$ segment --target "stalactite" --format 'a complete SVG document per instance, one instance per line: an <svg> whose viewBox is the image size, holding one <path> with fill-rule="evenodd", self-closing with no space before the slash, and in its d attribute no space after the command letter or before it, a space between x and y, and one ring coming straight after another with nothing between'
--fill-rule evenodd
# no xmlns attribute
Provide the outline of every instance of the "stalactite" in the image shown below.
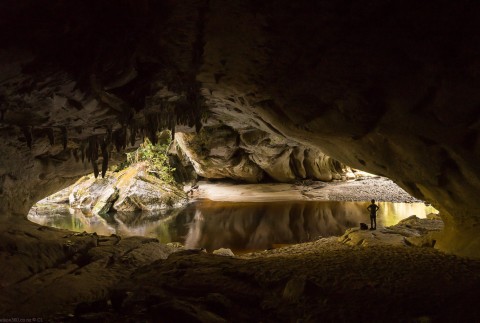
<svg viewBox="0 0 480 323"><path fill-rule="evenodd" d="M106 135L105 140L107 144L110 144L112 141L112 130L111 126L107 126L106 129Z"/></svg>
<svg viewBox="0 0 480 323"><path fill-rule="evenodd" d="M72 150L74 158L75 158L76 162L79 162L78 149L76 148Z"/></svg>
<svg viewBox="0 0 480 323"><path fill-rule="evenodd" d="M195 129L197 134L199 133L202 128L202 123L200 119L201 118L197 118L195 121Z"/></svg>
<svg viewBox="0 0 480 323"><path fill-rule="evenodd" d="M112 135L112 140L115 146L117 152L120 153L121 151L121 146L120 141L119 130L115 130Z"/></svg>
<svg viewBox="0 0 480 323"><path fill-rule="evenodd" d="M176 120L176 116L174 115L173 114L170 118L170 122L169 129L171 133L171 140L173 141L175 138L175 132Z"/></svg>
<svg viewBox="0 0 480 323"><path fill-rule="evenodd" d="M102 159L103 157L102 164L102 178L104 178L107 170L108 168L109 159L109 155L107 149L107 143L104 139L104 141L102 141L100 147L101 145Z"/></svg>
<svg viewBox="0 0 480 323"><path fill-rule="evenodd" d="M171 140L174 141L175 139L175 123L171 129L170 128L171 134Z"/></svg>
<svg viewBox="0 0 480 323"><path fill-rule="evenodd" d="M187 114L186 120L186 124L190 127L196 126L195 125L195 120L193 111L188 111Z"/></svg>
<svg viewBox="0 0 480 323"><path fill-rule="evenodd" d="M26 140L27 145L31 150L33 142L32 127L28 126L22 128L22 131Z"/></svg>
<svg viewBox="0 0 480 323"><path fill-rule="evenodd" d="M146 135L146 131L145 127L141 127L139 130L140 135L141 139L141 142L144 142Z"/></svg>
<svg viewBox="0 0 480 323"><path fill-rule="evenodd" d="M46 130L50 145L53 146L55 143L54 130L51 128L47 128Z"/></svg>
<svg viewBox="0 0 480 323"><path fill-rule="evenodd" d="M123 127L112 132L112 141L115 146L117 152L121 152L123 150L127 147L127 129L124 125Z"/></svg>
<svg viewBox="0 0 480 323"><path fill-rule="evenodd" d="M118 130L114 130L116 131L113 131L112 136L112 141L115 147L117 152L120 152L121 148L119 144L118 135Z"/></svg>
<svg viewBox="0 0 480 323"><path fill-rule="evenodd" d="M131 126L130 133L130 145L133 146L135 145L137 131L137 127L135 123Z"/></svg>
<svg viewBox="0 0 480 323"><path fill-rule="evenodd" d="M112 142L113 144L113 137L112 128L109 126L107 126L106 129L106 134L104 138L104 139L106 146L107 151L109 155L112 153L113 147Z"/></svg>
<svg viewBox="0 0 480 323"><path fill-rule="evenodd" d="M88 163L89 162L91 161L91 148L90 141L89 139L85 152L85 155Z"/></svg>
<svg viewBox="0 0 480 323"><path fill-rule="evenodd" d="M82 143L80 147L81 156L81 160L83 164L84 163L85 157L85 145Z"/></svg>
<svg viewBox="0 0 480 323"><path fill-rule="evenodd" d="M96 136L91 136L89 139L88 146L86 151L87 159L91 162L93 169L95 177L96 178L98 177L99 171L97 163L98 157L98 137Z"/></svg>
<svg viewBox="0 0 480 323"><path fill-rule="evenodd" d="M121 139L122 149L125 150L127 146L127 129L124 125L124 127L122 127L121 135Z"/></svg>
<svg viewBox="0 0 480 323"><path fill-rule="evenodd" d="M146 126L146 134L151 143L155 145L157 142L157 138L156 134L159 127L159 123L158 114L150 114L147 119Z"/></svg>
<svg viewBox="0 0 480 323"><path fill-rule="evenodd" d="M91 160L97 161L98 159L98 140L97 136L92 136L91 138L90 136L91 150Z"/></svg>
<svg viewBox="0 0 480 323"><path fill-rule="evenodd" d="M65 150L67 146L68 139L67 128L65 127L61 127L62 139L63 149Z"/></svg>
<svg viewBox="0 0 480 323"><path fill-rule="evenodd" d="M98 166L96 161L92 159L91 163L92 163L93 170L95 178L97 178L99 174L99 171Z"/></svg>

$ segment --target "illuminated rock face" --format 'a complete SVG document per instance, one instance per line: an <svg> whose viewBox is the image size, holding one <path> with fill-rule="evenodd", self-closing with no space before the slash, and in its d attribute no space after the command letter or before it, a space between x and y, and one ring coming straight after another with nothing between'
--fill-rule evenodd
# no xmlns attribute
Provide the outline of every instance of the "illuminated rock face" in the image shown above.
<svg viewBox="0 0 480 323"><path fill-rule="evenodd" d="M69 206L75 209L81 210L85 215L90 216L96 214L103 215L109 212L123 211L125 212L148 211L156 211L184 205L187 201L187 197L185 192L177 187L165 183L148 172L147 167L144 163L140 163L119 172L108 172L104 179L96 179L92 176L86 176L77 181L71 190L69 197Z"/></svg>
<svg viewBox="0 0 480 323"><path fill-rule="evenodd" d="M347 175L354 179L354 176L350 168L331 158L318 149L305 147L280 136L255 129L246 129L240 134L230 127L221 125L203 127L199 134L191 133L177 134L176 139L179 146L190 160L194 166L196 173L205 178L227 178L254 183L261 181L267 174L270 180L281 182L292 182L296 180L309 179L327 181L334 179L346 179Z"/></svg>
<svg viewBox="0 0 480 323"><path fill-rule="evenodd" d="M0 210L6 215L14 213L24 214L35 201L69 184L80 175L92 171L89 163L75 162L73 152L95 135L104 140L110 130L118 133L111 141L124 146L126 136L122 131L135 133L137 124L147 135L160 126L171 126L174 121L198 126L202 107L208 107L211 115L238 131L252 127L307 146L318 147L328 155L350 166L390 177L416 197L430 201L441 210L446 222L446 231L436 246L459 253L479 255L480 243L475 227L480 223L480 209L477 200L480 193L479 132L480 66L479 4L465 0L432 4L418 1L317 1L271 1L255 2L210 0L180 3L172 1L125 1L113 7L106 1L71 3L56 2L42 3L31 1L7 1L0 5L1 24L0 78L1 118ZM53 135L55 144L48 143Z"/></svg>

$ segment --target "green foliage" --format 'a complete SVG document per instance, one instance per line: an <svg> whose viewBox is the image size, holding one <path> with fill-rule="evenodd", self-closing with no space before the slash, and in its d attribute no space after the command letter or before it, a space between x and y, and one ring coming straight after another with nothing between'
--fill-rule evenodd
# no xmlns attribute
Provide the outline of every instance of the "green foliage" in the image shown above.
<svg viewBox="0 0 480 323"><path fill-rule="evenodd" d="M200 130L198 134L194 135L190 133L190 143L191 147L198 155L206 157L209 153L212 139L215 138L215 132L221 130L225 129L222 125L221 127L205 127Z"/></svg>
<svg viewBox="0 0 480 323"><path fill-rule="evenodd" d="M171 184L176 184L173 175L175 168L170 166L168 154L168 149L171 142L170 134L166 135L165 131L158 135L159 139L157 144L153 145L148 138L145 138L144 143L135 151L127 154L127 160L118 166L117 171L127 168L137 163L143 162L147 162L147 171L166 183Z"/></svg>

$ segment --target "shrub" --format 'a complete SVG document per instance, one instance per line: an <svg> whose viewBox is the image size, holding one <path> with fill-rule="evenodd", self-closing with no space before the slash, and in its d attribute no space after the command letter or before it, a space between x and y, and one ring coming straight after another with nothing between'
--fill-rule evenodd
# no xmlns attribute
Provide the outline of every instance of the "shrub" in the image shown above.
<svg viewBox="0 0 480 323"><path fill-rule="evenodd" d="M173 175L175 168L171 167L169 162L168 151L171 140L169 130L167 137L166 130L158 135L159 139L158 144L153 145L147 137L136 151L127 154L127 158L126 161L120 164L116 171L124 169L140 162L146 162L147 166L147 172L151 173L164 182L170 184L176 184Z"/></svg>

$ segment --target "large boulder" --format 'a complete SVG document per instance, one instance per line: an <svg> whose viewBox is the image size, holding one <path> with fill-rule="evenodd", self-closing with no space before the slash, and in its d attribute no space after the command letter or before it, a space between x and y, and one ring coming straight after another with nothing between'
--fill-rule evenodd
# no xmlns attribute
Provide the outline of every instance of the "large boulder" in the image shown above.
<svg viewBox="0 0 480 323"><path fill-rule="evenodd" d="M380 245L405 246L430 247L434 247L436 243L435 234L444 229L444 222L437 216L430 215L426 218L420 218L414 215L402 220L398 224L391 226L377 229L373 231L369 230L362 230L358 228L351 228L345 231L344 235L338 238L338 241L349 245L366 247Z"/></svg>
<svg viewBox="0 0 480 323"><path fill-rule="evenodd" d="M307 179L330 181L334 179L345 179L348 175L353 177L350 168L324 154L320 149L303 146L274 134L250 128L237 131L230 127L220 124L203 127L198 134L193 133L177 134L176 141L181 150L189 159L200 176L207 178L229 178L254 183L263 179L266 173L272 179L279 182L292 182L296 180Z"/></svg>
<svg viewBox="0 0 480 323"><path fill-rule="evenodd" d="M108 172L105 178L99 178L95 179L93 175L86 176L80 179L76 184L72 186L69 201L71 207L81 209L84 214L104 214L110 211L122 211L126 212L139 211L154 211L183 205L186 201L186 194L180 189L174 185L167 184L156 177L148 173L146 165L142 162L132 167L123 170L119 172Z"/></svg>
<svg viewBox="0 0 480 323"><path fill-rule="evenodd" d="M76 184L71 187L71 192L69 196L69 203L72 208L81 209L83 213L88 215L97 214L106 214L110 209L113 203L118 197L118 189L114 186L116 181L116 176L113 174L109 174L104 178L96 179L93 175L85 176L78 180Z"/></svg>
<svg viewBox="0 0 480 323"><path fill-rule="evenodd" d="M248 154L251 160L273 179L279 182L290 182L300 179L309 179L327 181L345 178L346 174L351 173L350 168L326 155L319 149L302 145L275 134L270 133L255 129L242 130L239 142L240 147Z"/></svg>
<svg viewBox="0 0 480 323"><path fill-rule="evenodd" d="M178 207L186 203L187 199L184 191L174 185L167 184L156 177L149 174L141 165L131 169L127 169L124 174L119 174L118 178L117 187L119 191L119 196L112 207L116 211L135 211L139 210L146 211L153 211L168 208Z"/></svg>
<svg viewBox="0 0 480 323"><path fill-rule="evenodd" d="M190 160L194 167L196 172L202 177L214 179L219 178L229 178L254 183L260 181L263 177L263 173L262 169L249 159L248 155L243 152L238 145L238 133L229 127L223 126L216 127L203 127L199 134L189 133L177 134L176 140L181 149Z"/></svg>

